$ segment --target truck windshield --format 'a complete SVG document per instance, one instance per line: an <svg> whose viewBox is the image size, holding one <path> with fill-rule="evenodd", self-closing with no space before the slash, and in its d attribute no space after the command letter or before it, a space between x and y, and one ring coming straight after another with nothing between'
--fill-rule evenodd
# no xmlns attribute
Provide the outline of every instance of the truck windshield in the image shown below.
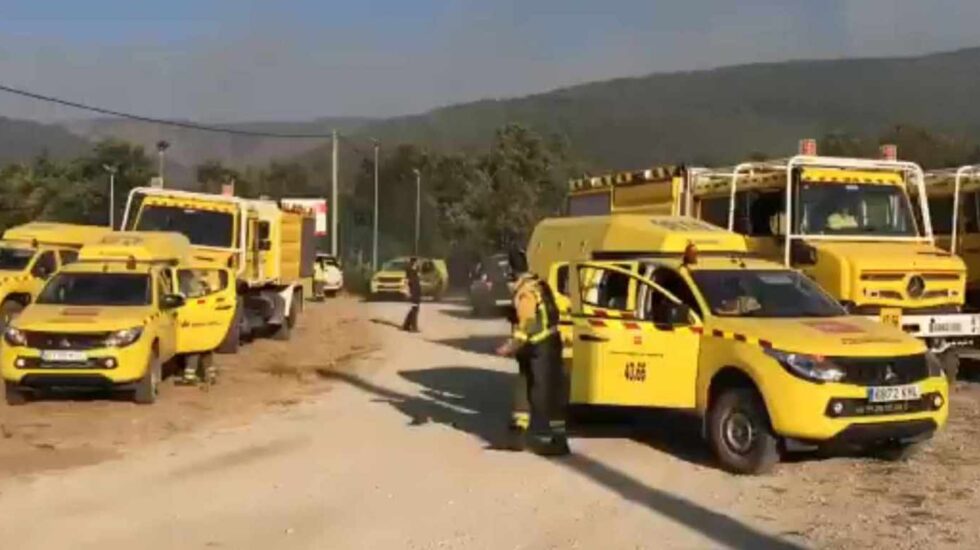
<svg viewBox="0 0 980 550"><path fill-rule="evenodd" d="M408 265L408 260L404 259L396 259L386 262L383 266L383 271L405 271Z"/></svg>
<svg viewBox="0 0 980 550"><path fill-rule="evenodd" d="M816 317L829 317L846 315L843 308L808 278L794 271L782 270L727 270L709 271L693 271L693 278L714 314L723 317L759 317L763 318Z"/></svg>
<svg viewBox="0 0 980 550"><path fill-rule="evenodd" d="M0 247L0 270L15 271L21 271L25 269L33 257L36 251L32 249Z"/></svg>
<svg viewBox="0 0 980 550"><path fill-rule="evenodd" d="M38 304L90 306L144 306L152 303L150 279L147 274L68 273L61 273L54 276L43 289L37 300Z"/></svg>
<svg viewBox="0 0 980 550"><path fill-rule="evenodd" d="M799 186L798 207L799 233L817 235L872 236L916 236L917 234L907 197L902 188L895 185L819 183L804 181Z"/></svg>
<svg viewBox="0 0 980 550"><path fill-rule="evenodd" d="M231 213L200 210L169 206L144 204L135 227L136 231L165 231L178 232L186 236L193 245L226 248L232 248L234 244L234 218Z"/></svg>

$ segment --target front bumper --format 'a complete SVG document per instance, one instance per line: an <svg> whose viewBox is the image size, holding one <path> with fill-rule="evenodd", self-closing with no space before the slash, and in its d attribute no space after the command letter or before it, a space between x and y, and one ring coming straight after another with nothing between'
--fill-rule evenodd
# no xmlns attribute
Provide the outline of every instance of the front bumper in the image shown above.
<svg viewBox="0 0 980 550"><path fill-rule="evenodd" d="M407 284L403 283L389 283L374 281L371 282L371 294L376 296L387 295L397 295L408 298L409 294Z"/></svg>
<svg viewBox="0 0 980 550"><path fill-rule="evenodd" d="M896 325L908 334L920 338L965 339L980 337L980 314L966 313L932 314L898 313L895 317L890 317L885 309L880 316L870 317L870 319Z"/></svg>
<svg viewBox="0 0 980 550"><path fill-rule="evenodd" d="M916 382L922 396L919 401L909 401L898 404L873 404L868 401L868 388L850 384L829 383L819 384L796 378L786 373L781 373L778 385L765 388L766 404L775 432L782 436L800 440L818 442L829 441L839 437L865 437L868 443L888 431L883 427L927 423L933 426L930 433L944 426L948 416L948 385L944 376L930 377ZM836 413L831 405L839 402L843 404L841 411ZM936 395L942 402L938 409L934 406Z"/></svg>
<svg viewBox="0 0 980 550"><path fill-rule="evenodd" d="M142 378L149 364L150 354L149 346L140 341L124 348L106 348L85 350L85 361L69 362L59 362L45 361L41 359L41 350L24 347L13 347L6 344L0 346L0 374L5 381L32 387L108 387L132 384Z"/></svg>

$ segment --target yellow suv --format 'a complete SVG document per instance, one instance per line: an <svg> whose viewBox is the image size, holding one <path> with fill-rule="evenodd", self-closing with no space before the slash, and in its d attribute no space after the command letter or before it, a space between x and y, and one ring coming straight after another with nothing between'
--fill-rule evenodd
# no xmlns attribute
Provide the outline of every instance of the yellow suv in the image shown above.
<svg viewBox="0 0 980 550"><path fill-rule="evenodd" d="M571 305L571 404L687 409L699 415L712 450L723 467L735 473L760 473L774 466L785 443L815 446L851 445L888 457L904 456L946 423L948 385L940 364L921 341L893 327L846 313L842 306L807 277L780 264L747 256L744 241L734 234L693 219L620 214L615 216L543 221L566 227L560 235L586 258L571 260L565 290ZM539 232L531 247L557 245Z"/></svg>
<svg viewBox="0 0 980 550"><path fill-rule="evenodd" d="M211 355L229 329L234 312L235 298L233 274L225 268L197 268L190 264L190 242L178 233L112 233L97 244L82 247L78 261L65 267L49 280L35 302L23 311L3 333L4 344L0 350L0 370L8 404L24 404L29 391L52 388L91 388L131 391L136 403L154 403L165 365L177 357L197 367Z"/></svg>
<svg viewBox="0 0 980 550"><path fill-rule="evenodd" d="M13 318L35 299L47 278L63 266L72 262L78 257L78 249L85 244L95 242L111 231L105 227L43 222L32 222L8 229L0 242L0 330L6 327Z"/></svg>
<svg viewBox="0 0 980 550"><path fill-rule="evenodd" d="M370 282L370 293L373 298L396 295L407 298L409 294L406 271L410 257L400 257L388 261L375 273ZM436 300L440 299L448 287L448 270L444 260L419 257L418 265L422 295Z"/></svg>

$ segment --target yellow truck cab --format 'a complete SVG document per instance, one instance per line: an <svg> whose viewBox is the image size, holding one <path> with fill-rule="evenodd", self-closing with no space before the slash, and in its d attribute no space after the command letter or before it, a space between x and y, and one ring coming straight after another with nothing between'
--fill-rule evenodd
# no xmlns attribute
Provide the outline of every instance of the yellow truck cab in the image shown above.
<svg viewBox="0 0 980 550"><path fill-rule="evenodd" d="M594 185L573 184L569 201L596 204L595 195L606 194L610 212L622 212L617 197L630 191L629 209L670 206L674 211L701 219L744 235L751 253L801 270L852 313L882 320L924 340L943 362L951 378L955 378L961 354L970 353L980 336L980 314L964 311L967 268L961 259L935 245L928 204L918 191L923 185L923 171L911 162L827 157L801 155L785 160L743 163L731 168L676 170L656 181L637 174Z"/></svg>
<svg viewBox="0 0 980 550"><path fill-rule="evenodd" d="M24 310L3 333L4 344L0 349L0 366L8 404L24 404L30 391L51 388L91 388L131 391L136 403L154 403L164 367L177 357L198 367L221 342L233 318L235 297L232 273L228 268L201 267L191 264L191 245L184 236L173 233L139 233L119 232L104 236L100 242L82 247L77 261L64 267L47 282L36 301Z"/></svg>
<svg viewBox="0 0 980 550"><path fill-rule="evenodd" d="M304 296L311 295L316 247L315 218L312 210L297 207L285 208L273 201L247 199L233 196L154 188L135 188L129 195L122 227L135 231L171 231L181 233L189 239L193 248L192 260L198 264L213 267L227 267L235 271L238 298L235 307L235 320L218 351L225 353L235 353L244 338L271 332L276 339L287 340L302 310Z"/></svg>
<svg viewBox="0 0 980 550"><path fill-rule="evenodd" d="M370 293L373 298L381 298L387 296L400 296L408 299L409 290L405 271L411 258L409 256L395 258L386 262L382 266L372 277L370 284ZM419 257L418 262L421 290L424 297L431 297L436 300L440 299L448 287L448 272L445 260Z"/></svg>
<svg viewBox="0 0 980 550"><path fill-rule="evenodd" d="M946 423L948 386L940 364L923 343L900 330L863 317L848 314L839 303L798 271L778 263L751 256L742 237L695 219L629 214L621 215L543 220L534 236L555 225L565 237L561 242L543 240L541 247L560 248L551 252L554 261L569 261L566 291L572 322L570 404L685 409L702 417L704 434L722 467L737 473L761 473L775 465L783 448L801 443L813 446L851 445L889 457L903 456ZM538 250L538 241L533 236L529 250Z"/></svg>
<svg viewBox="0 0 980 550"><path fill-rule="evenodd" d="M0 330L6 327L13 318L35 299L47 278L63 266L73 262L77 257L79 248L86 244L95 242L111 231L105 227L46 222L31 222L5 230L0 245Z"/></svg>

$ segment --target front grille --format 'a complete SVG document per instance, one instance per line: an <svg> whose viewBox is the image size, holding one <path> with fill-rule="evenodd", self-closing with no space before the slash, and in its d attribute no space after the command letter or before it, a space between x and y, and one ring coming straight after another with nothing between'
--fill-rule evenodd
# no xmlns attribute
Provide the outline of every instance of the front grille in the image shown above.
<svg viewBox="0 0 980 550"><path fill-rule="evenodd" d="M379 283L401 283L403 279L398 277L379 277L378 280Z"/></svg>
<svg viewBox="0 0 980 550"><path fill-rule="evenodd" d="M34 349L51 350L89 350L103 347L108 334L104 332L94 333L67 333L37 332L31 331L26 333L27 346Z"/></svg>
<svg viewBox="0 0 980 550"><path fill-rule="evenodd" d="M872 403L866 399L854 398L845 398L833 399L829 402L825 412L826 416L833 418L859 417L917 413L936 410L934 400L938 394L934 393L926 393L916 400L884 403ZM838 404L842 405L842 410L838 412L834 411L834 407Z"/></svg>
<svg viewBox="0 0 980 550"><path fill-rule="evenodd" d="M842 382L861 386L889 386L913 383L928 378L928 367L924 354L910 356L894 357L834 357L829 359L844 369L845 375Z"/></svg>

